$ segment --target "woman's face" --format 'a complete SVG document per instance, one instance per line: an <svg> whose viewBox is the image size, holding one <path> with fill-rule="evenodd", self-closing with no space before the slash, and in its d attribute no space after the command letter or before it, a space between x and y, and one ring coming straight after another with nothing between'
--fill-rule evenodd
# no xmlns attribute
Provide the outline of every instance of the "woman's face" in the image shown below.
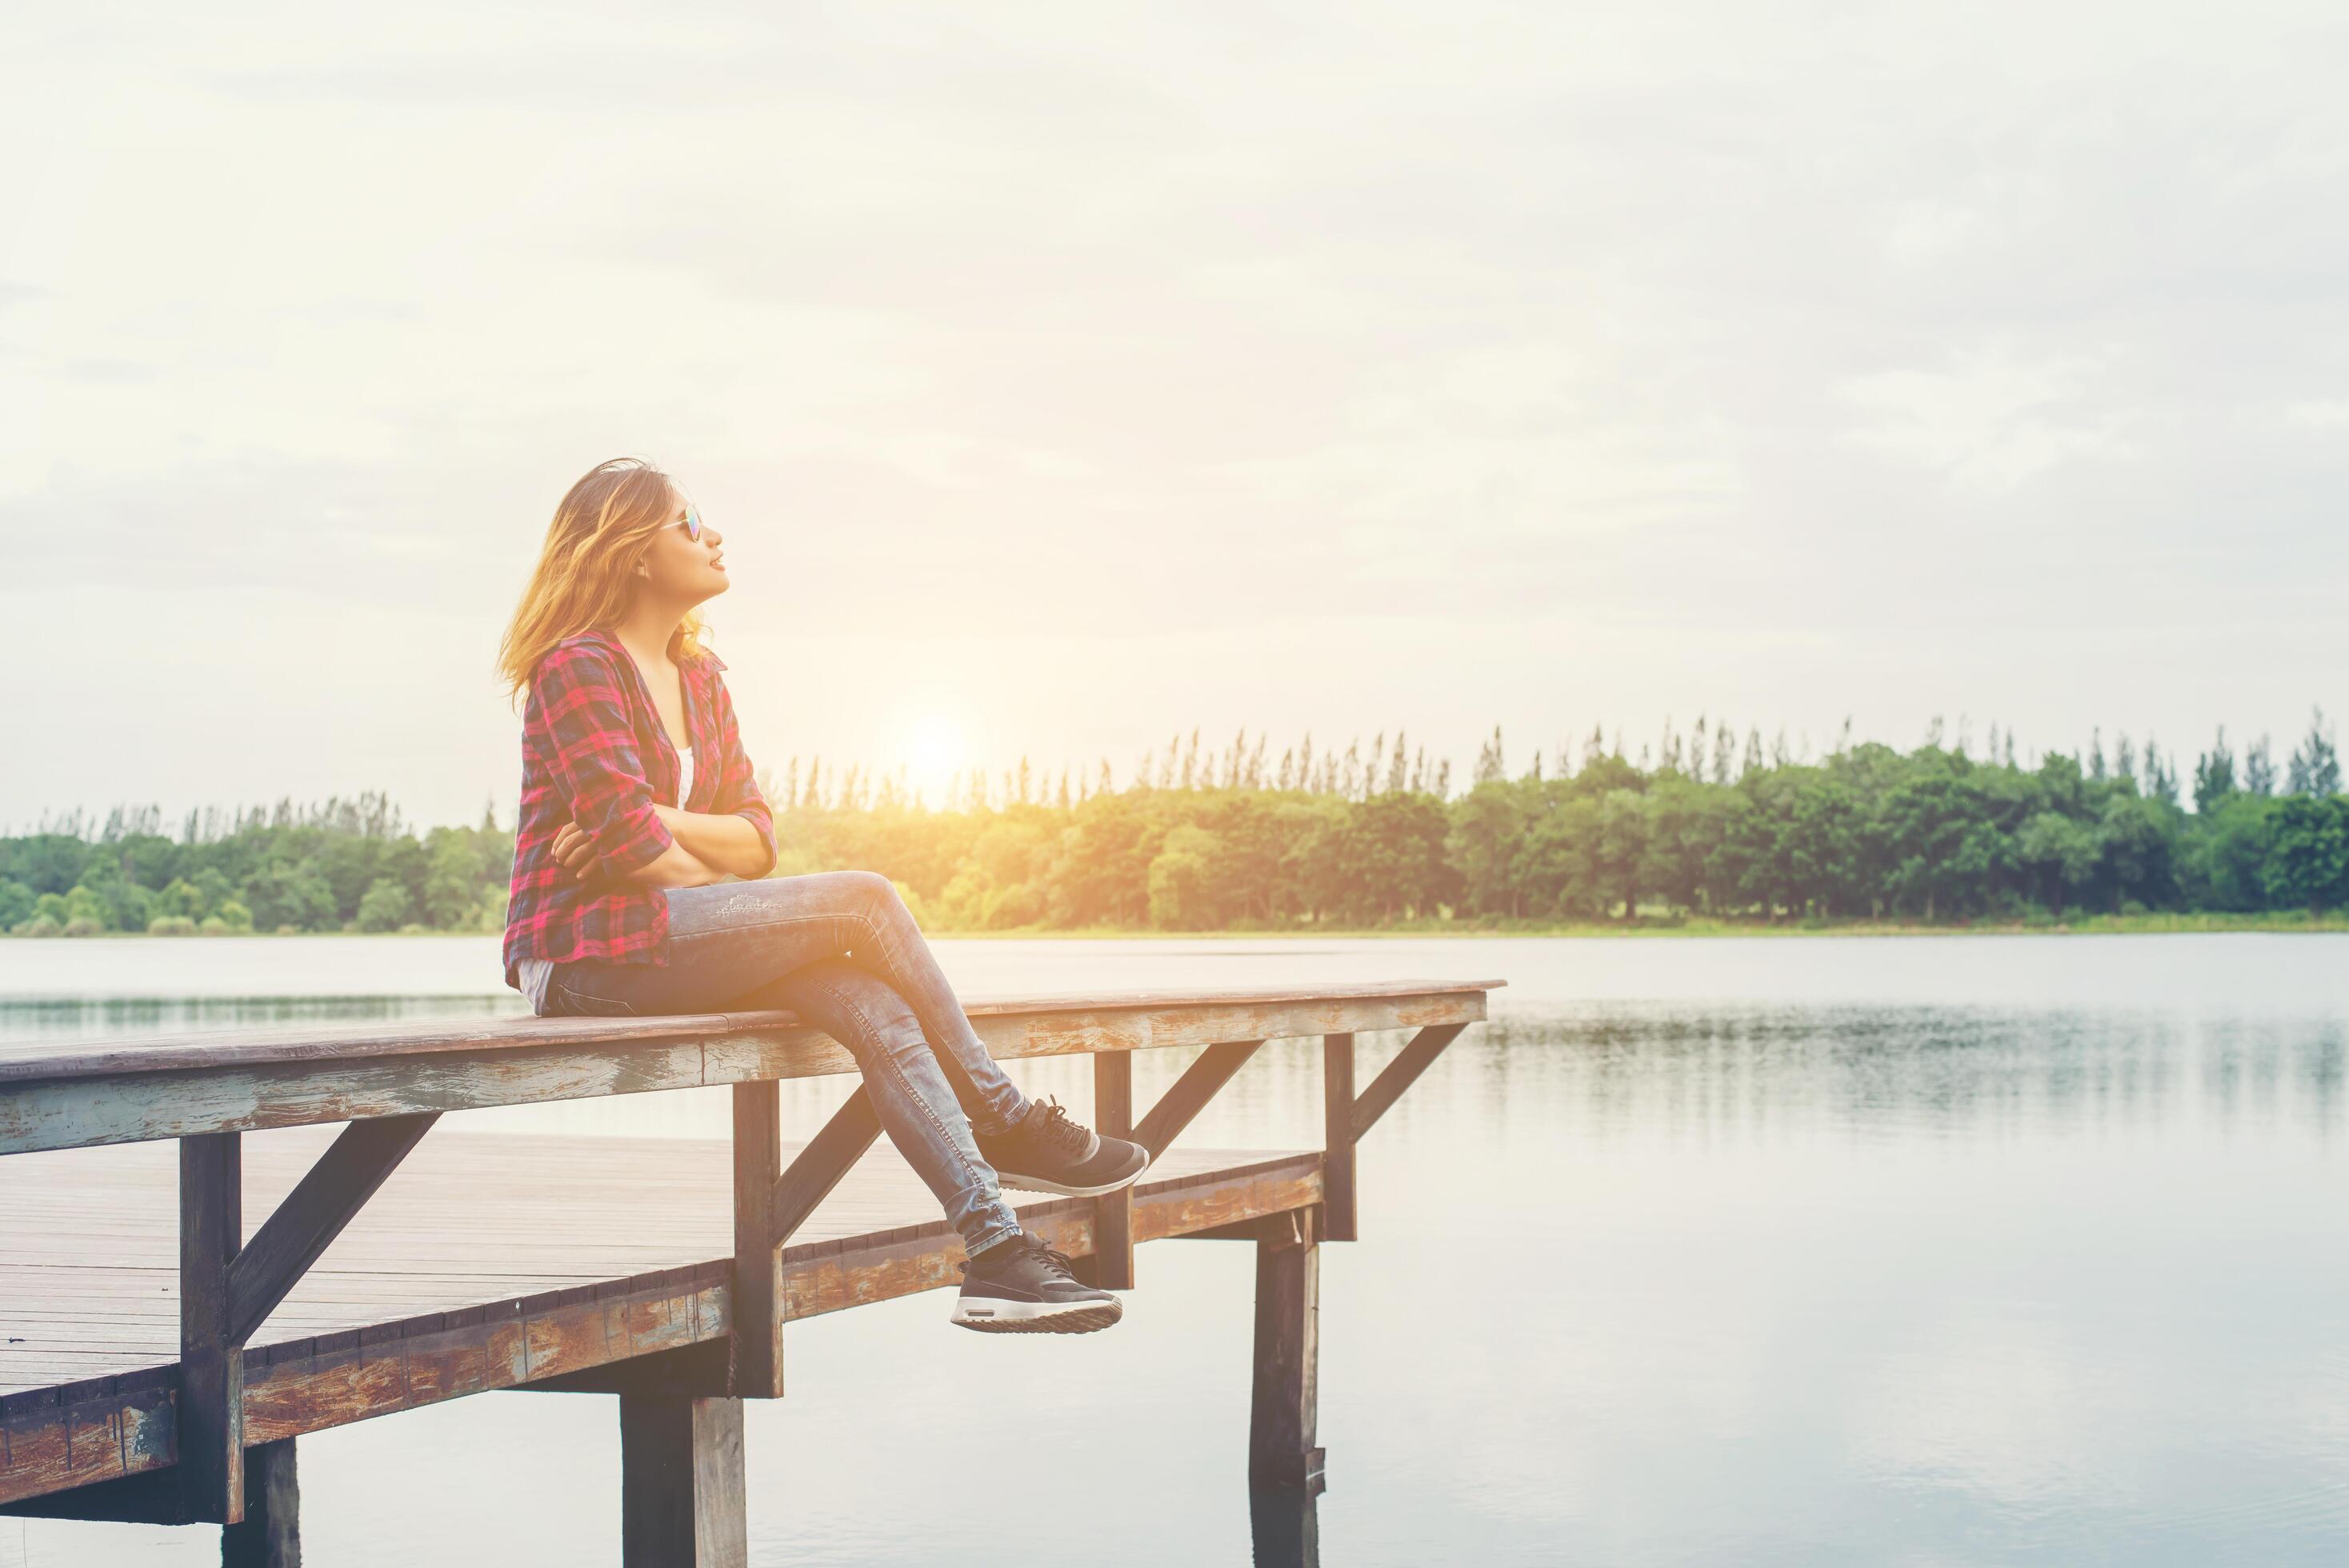
<svg viewBox="0 0 2349 1568"><path fill-rule="evenodd" d="M688 498L675 491L670 521L656 532L643 562L645 579L641 591L653 593L664 600L691 606L725 592L731 584L722 562L722 536L704 521L699 526L698 542L691 535L688 520L696 515Z"/></svg>

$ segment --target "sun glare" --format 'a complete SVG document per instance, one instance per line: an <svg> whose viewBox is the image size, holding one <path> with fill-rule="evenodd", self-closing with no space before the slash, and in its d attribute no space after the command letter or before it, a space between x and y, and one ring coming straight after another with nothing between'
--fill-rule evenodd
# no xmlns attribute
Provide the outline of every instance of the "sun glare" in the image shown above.
<svg viewBox="0 0 2349 1568"><path fill-rule="evenodd" d="M932 714L916 718L906 735L905 752L911 787L934 808L942 805L954 774L966 765L961 731L953 720L944 716Z"/></svg>

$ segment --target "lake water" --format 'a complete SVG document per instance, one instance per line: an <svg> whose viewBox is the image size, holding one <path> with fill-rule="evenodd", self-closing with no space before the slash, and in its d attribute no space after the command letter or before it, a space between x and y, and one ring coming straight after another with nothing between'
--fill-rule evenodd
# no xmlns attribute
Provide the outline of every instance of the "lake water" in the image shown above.
<svg viewBox="0 0 2349 1568"><path fill-rule="evenodd" d="M2154 935L1861 939L970 942L937 944L960 990L970 995L1433 975L1511 982L1363 1146L1361 1243L1324 1248L1320 1431L1330 1470L1317 1523L1326 1563L2341 1563L2349 1542L2349 936ZM1251 1249L1146 1246L1124 1324L1083 1339L988 1338L950 1330L942 1292L792 1326L792 1396L749 1410L753 1561L775 1563L1247 1563L1253 1537L1245 1475ZM616 1563L618 1439L608 1398L499 1395L302 1439L307 1560L323 1564ZM243 1026L308 1017L511 1012L490 938L0 942L0 1037ZM1307 1147L1318 1141L1318 1048L1268 1046L1185 1137L1201 1146ZM0 1563L216 1563L210 1532L0 1519ZM722 1136L723 1090L454 1117L482 1127ZM1081 1062L1015 1063L1029 1088L1087 1104ZM838 1082L786 1086L802 1133L838 1099ZM1143 1102L1183 1062L1145 1057L1136 1077Z"/></svg>

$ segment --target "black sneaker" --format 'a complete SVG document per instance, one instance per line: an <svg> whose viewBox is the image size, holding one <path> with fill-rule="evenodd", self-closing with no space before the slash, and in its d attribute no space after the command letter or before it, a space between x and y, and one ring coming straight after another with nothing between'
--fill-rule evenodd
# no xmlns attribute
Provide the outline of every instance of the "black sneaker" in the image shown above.
<svg viewBox="0 0 2349 1568"><path fill-rule="evenodd" d="M1072 1274L1070 1258L1024 1230L1014 1238L960 1265L965 1277L951 1321L959 1326L984 1332L1072 1334L1097 1331L1116 1323L1122 1316L1122 1303L1114 1294L1081 1284Z"/></svg>
<svg viewBox="0 0 2349 1568"><path fill-rule="evenodd" d="M1071 1120L1053 1098L1033 1104L1029 1114L1010 1130L997 1135L974 1134L978 1148L1005 1185L1075 1196L1091 1196L1115 1191L1136 1181L1150 1162L1149 1150L1138 1143L1098 1134Z"/></svg>

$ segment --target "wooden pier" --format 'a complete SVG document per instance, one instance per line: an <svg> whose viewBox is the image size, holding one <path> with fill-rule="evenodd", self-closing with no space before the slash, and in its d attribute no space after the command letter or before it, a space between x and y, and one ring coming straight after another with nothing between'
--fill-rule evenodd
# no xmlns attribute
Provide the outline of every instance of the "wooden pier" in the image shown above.
<svg viewBox="0 0 2349 1568"><path fill-rule="evenodd" d="M299 1560L296 1441L303 1434L471 1394L507 1389L616 1394L622 1431L623 1561L630 1566L745 1563L743 1398L783 1396L786 1322L958 1283L962 1246L927 1191L885 1144L861 1086L804 1145L781 1140L779 1079L856 1072L846 1048L786 1012L638 1018L555 1018L60 1043L0 1048L0 1513L221 1526L224 1563L286 1565ZM1356 1237L1356 1145L1444 1047L1485 1011L1489 981L966 1000L973 1024L997 1058L1092 1055L1098 1125L1150 1146L1153 1167L1126 1192L1019 1203L1021 1220L1111 1289L1133 1288L1136 1244L1175 1238L1248 1240L1257 1245L1255 1365L1247 1467L1252 1487L1306 1503L1265 1515L1308 1556L1323 1460L1315 1424L1319 1243ZM1179 1135L1267 1039L1319 1035L1324 1039L1325 1147L1290 1152L1177 1148ZM731 1141L427 1132L451 1109L732 1085ZM1132 1051L1205 1047L1154 1106L1135 1114ZM1366 1088L1354 1085L1358 1033L1417 1031Z"/></svg>

